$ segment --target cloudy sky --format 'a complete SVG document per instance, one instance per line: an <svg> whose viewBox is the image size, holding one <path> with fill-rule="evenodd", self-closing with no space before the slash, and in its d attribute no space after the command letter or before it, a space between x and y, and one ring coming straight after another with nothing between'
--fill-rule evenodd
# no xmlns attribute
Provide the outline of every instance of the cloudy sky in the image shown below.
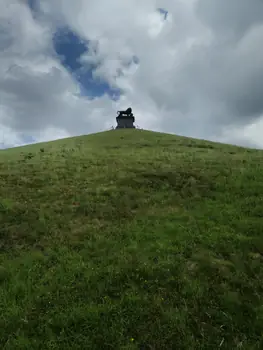
<svg viewBox="0 0 263 350"><path fill-rule="evenodd" d="M132 106L136 119L136 124L141 128L241 145L263 149L263 70L263 0L255 0L73 0L0 0L0 148L102 131L115 126L116 111Z"/></svg>

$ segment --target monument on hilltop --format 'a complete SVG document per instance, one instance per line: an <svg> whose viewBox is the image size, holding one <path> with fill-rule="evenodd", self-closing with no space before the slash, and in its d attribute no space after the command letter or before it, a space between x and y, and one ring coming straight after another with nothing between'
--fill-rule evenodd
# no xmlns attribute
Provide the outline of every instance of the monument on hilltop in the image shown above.
<svg viewBox="0 0 263 350"><path fill-rule="evenodd" d="M132 108L129 108L125 111L118 111L118 114L116 118L117 124L116 129L125 128L135 128L135 126L133 124L135 120L134 116L132 112Z"/></svg>

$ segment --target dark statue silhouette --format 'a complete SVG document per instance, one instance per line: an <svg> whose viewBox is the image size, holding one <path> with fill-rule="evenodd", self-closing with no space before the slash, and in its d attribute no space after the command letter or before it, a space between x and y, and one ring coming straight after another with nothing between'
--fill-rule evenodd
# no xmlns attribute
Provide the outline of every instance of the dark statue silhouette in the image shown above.
<svg viewBox="0 0 263 350"><path fill-rule="evenodd" d="M132 108L128 107L126 111L118 111L119 115L120 116L124 116L125 115L129 116L133 115L132 112Z"/></svg>
<svg viewBox="0 0 263 350"><path fill-rule="evenodd" d="M135 120L134 116L132 112L132 108L128 107L127 110L122 111L118 111L118 116L116 117L117 125L116 129L123 128L135 128L133 124Z"/></svg>

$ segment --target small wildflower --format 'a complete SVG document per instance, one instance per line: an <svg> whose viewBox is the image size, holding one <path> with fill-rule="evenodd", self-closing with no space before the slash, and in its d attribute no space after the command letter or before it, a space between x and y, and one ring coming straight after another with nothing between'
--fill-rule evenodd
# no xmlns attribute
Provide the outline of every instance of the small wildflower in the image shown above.
<svg viewBox="0 0 263 350"><path fill-rule="evenodd" d="M134 340L134 338L130 338L130 341L133 342Z"/></svg>

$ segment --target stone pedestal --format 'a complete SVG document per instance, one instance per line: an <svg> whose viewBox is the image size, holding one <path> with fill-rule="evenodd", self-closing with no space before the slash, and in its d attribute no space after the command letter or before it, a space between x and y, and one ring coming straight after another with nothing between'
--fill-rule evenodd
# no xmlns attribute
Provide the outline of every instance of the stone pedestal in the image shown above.
<svg viewBox="0 0 263 350"><path fill-rule="evenodd" d="M133 124L135 120L134 116L125 116L127 117L121 116L120 118L120 116L116 118L117 124L117 125L116 129L123 128L135 128L135 126Z"/></svg>

